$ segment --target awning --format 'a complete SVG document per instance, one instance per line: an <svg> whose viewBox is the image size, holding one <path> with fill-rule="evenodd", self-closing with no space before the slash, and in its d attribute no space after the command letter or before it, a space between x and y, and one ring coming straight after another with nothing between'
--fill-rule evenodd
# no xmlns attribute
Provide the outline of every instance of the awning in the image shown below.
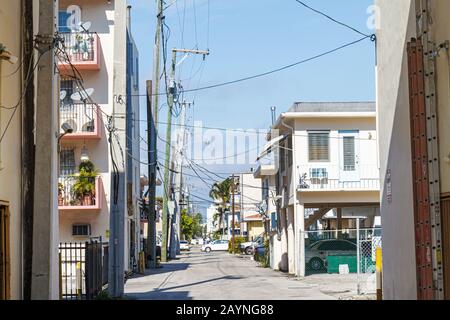
<svg viewBox="0 0 450 320"><path fill-rule="evenodd" d="M283 135L281 136L277 136L279 137L275 138L270 141L264 146L263 150L257 159L257 161L258 161L266 155L270 151L273 146L281 141L286 138L287 138L287 135Z"/></svg>

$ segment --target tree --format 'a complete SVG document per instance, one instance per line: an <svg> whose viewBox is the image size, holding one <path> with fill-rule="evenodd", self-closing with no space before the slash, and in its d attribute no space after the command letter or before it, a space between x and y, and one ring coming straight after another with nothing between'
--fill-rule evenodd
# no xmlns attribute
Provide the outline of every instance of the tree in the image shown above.
<svg viewBox="0 0 450 320"><path fill-rule="evenodd" d="M225 222L224 215L229 206L231 195L231 191L233 183L232 179L229 178L219 183L219 182L213 185L209 195L213 199L220 202L218 210L218 214L216 214L214 218L216 221L219 220L219 225L222 224L222 229L225 230Z"/></svg>
<svg viewBox="0 0 450 320"><path fill-rule="evenodd" d="M181 229L182 235L186 238L184 239L190 240L196 237L202 237L203 235L203 229L202 225L203 217L200 213L193 214L189 214L187 210L183 210L182 212L181 221Z"/></svg>

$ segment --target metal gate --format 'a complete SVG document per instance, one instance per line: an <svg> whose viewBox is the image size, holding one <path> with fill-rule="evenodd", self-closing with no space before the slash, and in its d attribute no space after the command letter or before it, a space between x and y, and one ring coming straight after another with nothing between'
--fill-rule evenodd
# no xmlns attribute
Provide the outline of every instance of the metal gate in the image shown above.
<svg viewBox="0 0 450 320"><path fill-rule="evenodd" d="M83 243L68 243L60 244L59 248L60 270L60 298L66 300L90 300L95 299L102 290L104 285L107 284L108 275L107 271L108 267L108 245L100 242L94 241Z"/></svg>

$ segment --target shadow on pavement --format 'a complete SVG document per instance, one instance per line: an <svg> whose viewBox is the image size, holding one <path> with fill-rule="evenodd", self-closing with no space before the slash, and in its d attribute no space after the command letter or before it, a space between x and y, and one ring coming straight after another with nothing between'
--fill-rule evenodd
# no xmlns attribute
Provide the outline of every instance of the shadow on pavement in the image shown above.
<svg viewBox="0 0 450 320"><path fill-rule="evenodd" d="M149 291L151 292L139 293L134 293L128 294L126 295L128 299L133 300L192 300L192 297L189 297L189 292L187 291L167 292L153 291Z"/></svg>

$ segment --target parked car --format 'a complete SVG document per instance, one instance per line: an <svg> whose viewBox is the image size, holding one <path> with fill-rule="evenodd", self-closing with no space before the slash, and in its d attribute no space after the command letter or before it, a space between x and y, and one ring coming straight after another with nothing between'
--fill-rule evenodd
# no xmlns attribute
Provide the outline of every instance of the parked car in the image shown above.
<svg viewBox="0 0 450 320"><path fill-rule="evenodd" d="M211 243L203 245L201 251L207 252L208 253L212 251L227 251L229 247L229 241L227 240L216 240L212 242Z"/></svg>
<svg viewBox="0 0 450 320"><path fill-rule="evenodd" d="M180 242L180 250L183 251L190 251L191 248L188 242L188 241L183 240L181 241Z"/></svg>
<svg viewBox="0 0 450 320"><path fill-rule="evenodd" d="M254 241L242 243L241 242L240 247L241 251L245 253L246 255L250 255L254 254L255 250L256 247L264 244L264 239L262 235L260 236L258 236Z"/></svg>
<svg viewBox="0 0 450 320"><path fill-rule="evenodd" d="M305 251L305 260L311 271L320 271L327 267L327 257L331 255L349 255L356 254L357 249L356 244L350 241L346 240L339 240L336 239L332 240L321 240L314 243L307 247Z"/></svg>

